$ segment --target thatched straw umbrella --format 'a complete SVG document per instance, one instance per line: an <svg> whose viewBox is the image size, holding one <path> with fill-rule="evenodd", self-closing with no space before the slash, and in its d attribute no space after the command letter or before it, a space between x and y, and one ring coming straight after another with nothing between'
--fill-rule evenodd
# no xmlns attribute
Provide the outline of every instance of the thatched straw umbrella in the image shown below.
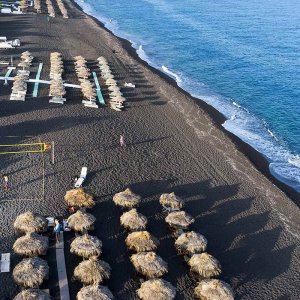
<svg viewBox="0 0 300 300"><path fill-rule="evenodd" d="M153 251L156 250L158 245L159 245L159 241L154 237L147 231L136 231L138 232L133 232L128 235L125 241L128 248L137 252Z"/></svg>
<svg viewBox="0 0 300 300"><path fill-rule="evenodd" d="M199 282L195 289L195 293L197 297L198 298L202 300L234 300L234 294L232 289L230 285L220 280L214 279L206 279Z"/></svg>
<svg viewBox="0 0 300 300"><path fill-rule="evenodd" d="M26 289L28 290L24 290L17 295L16 296L14 299L15 300L51 300L50 295L43 291L39 289Z"/></svg>
<svg viewBox="0 0 300 300"><path fill-rule="evenodd" d="M107 79L105 83L106 85L111 86L115 85L116 87L117 83L114 79Z"/></svg>
<svg viewBox="0 0 300 300"><path fill-rule="evenodd" d="M195 221L193 217L188 214L184 211L175 211L177 212L173 212L169 213L165 219L165 220L171 227L176 228L182 228L186 229L191 224Z"/></svg>
<svg viewBox="0 0 300 300"><path fill-rule="evenodd" d="M145 229L147 224L147 218L143 215L139 213L138 213L136 209L131 209L130 211L123 213L121 217L120 218L120 222L122 226L127 229L133 231L137 231Z"/></svg>
<svg viewBox="0 0 300 300"><path fill-rule="evenodd" d="M93 215L79 210L78 211L70 216L67 221L68 227L69 227L75 231L79 231L81 232L85 230L87 230L95 223L96 219Z"/></svg>
<svg viewBox="0 0 300 300"><path fill-rule="evenodd" d="M40 215L35 213L29 212L25 212L27 213L20 214L16 219L14 223L14 228L19 231L22 232L43 232L47 231L48 226L48 222L47 219Z"/></svg>
<svg viewBox="0 0 300 300"><path fill-rule="evenodd" d="M99 261L96 257L92 257L87 260L82 261L75 269L74 272L74 278L81 281L82 283L86 285L93 284L101 284L105 279L109 279L111 272L111 268L109 264L104 261L100 260Z"/></svg>
<svg viewBox="0 0 300 300"><path fill-rule="evenodd" d="M194 254L188 262L188 264L191 268L191 272L195 274L199 275L205 278L209 278L214 276L218 276L221 272L221 266L218 260L209 254L207 253L202 253L200 254Z"/></svg>
<svg viewBox="0 0 300 300"><path fill-rule="evenodd" d="M179 209L183 207L183 203L182 199L177 196L176 196L174 192L173 192L169 194L163 194L161 195L159 200L160 204L166 207L175 208Z"/></svg>
<svg viewBox="0 0 300 300"><path fill-rule="evenodd" d="M168 272L167 265L167 263L159 256L154 252L139 252L141 253L133 254L130 259L134 266L137 271L138 272L145 276L149 278L155 278L163 276L164 274Z"/></svg>
<svg viewBox="0 0 300 300"><path fill-rule="evenodd" d="M13 271L13 277L15 281L17 284L26 288L30 288L37 287L42 284L43 281L48 278L49 271L49 267L46 261L38 257L33 257L35 258L30 258L24 259L18 264L16 266Z"/></svg>
<svg viewBox="0 0 300 300"><path fill-rule="evenodd" d="M107 287L99 285L90 285L85 287L84 287L78 292L77 296L77 300L96 300L94 299L101 300L114 300L114 297L110 290Z"/></svg>
<svg viewBox="0 0 300 300"><path fill-rule="evenodd" d="M109 86L108 89L110 91L120 91L120 88L117 86Z"/></svg>
<svg viewBox="0 0 300 300"><path fill-rule="evenodd" d="M180 254L191 254L200 253L206 250L207 244L207 239L202 235L193 231L183 233L179 236L175 242L175 246Z"/></svg>
<svg viewBox="0 0 300 300"><path fill-rule="evenodd" d="M100 256L102 252L102 242L97 237L84 234L86 235L76 237L73 241L70 246L70 252L77 255L82 257L87 258L94 256Z"/></svg>
<svg viewBox="0 0 300 300"><path fill-rule="evenodd" d="M169 282L162 279L151 279L142 283L140 289L136 290L138 295L141 300L172 300L175 298L176 294L176 288L170 283Z"/></svg>
<svg viewBox="0 0 300 300"><path fill-rule="evenodd" d="M48 238L43 236L36 233L27 233L26 235L21 237L16 240L13 246L13 248L14 252L20 255L31 257L41 255L45 255L47 251L49 243Z"/></svg>
<svg viewBox="0 0 300 300"><path fill-rule="evenodd" d="M123 207L131 208L135 206L140 202L141 198L139 195L135 194L128 188L125 191L121 192L115 194L113 198L113 202L117 205Z"/></svg>
<svg viewBox="0 0 300 300"><path fill-rule="evenodd" d="M69 206L78 207L93 207L95 204L94 200L92 195L88 194L83 188L77 188L75 189L74 189L67 191L65 196L64 198Z"/></svg>

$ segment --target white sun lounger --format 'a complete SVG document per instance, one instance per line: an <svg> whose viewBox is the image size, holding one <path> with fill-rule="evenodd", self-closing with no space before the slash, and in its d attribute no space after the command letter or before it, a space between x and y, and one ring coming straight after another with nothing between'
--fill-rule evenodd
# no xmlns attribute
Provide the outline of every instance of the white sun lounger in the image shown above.
<svg viewBox="0 0 300 300"><path fill-rule="evenodd" d="M1 273L4 272L10 272L10 253L5 253L1 254Z"/></svg>
<svg viewBox="0 0 300 300"><path fill-rule="evenodd" d="M81 173L79 179L76 181L75 186L77 188L81 187L86 178L87 174L87 167L82 167Z"/></svg>
<svg viewBox="0 0 300 300"><path fill-rule="evenodd" d="M135 85L134 84L125 82L124 87L136 88L135 87Z"/></svg>
<svg viewBox="0 0 300 300"><path fill-rule="evenodd" d="M178 208L167 207L163 205L163 212L167 212L168 213L176 211L180 211L180 209Z"/></svg>

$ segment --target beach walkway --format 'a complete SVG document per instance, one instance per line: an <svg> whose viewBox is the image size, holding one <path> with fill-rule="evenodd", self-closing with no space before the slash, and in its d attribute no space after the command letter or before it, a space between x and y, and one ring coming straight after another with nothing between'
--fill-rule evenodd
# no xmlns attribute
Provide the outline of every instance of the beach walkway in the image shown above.
<svg viewBox="0 0 300 300"><path fill-rule="evenodd" d="M70 300L69 291L68 281L67 276L65 260L64 251L64 241L63 232L61 232L60 238L60 242L56 243L56 254L57 268L59 284L60 292L60 299L63 300Z"/></svg>

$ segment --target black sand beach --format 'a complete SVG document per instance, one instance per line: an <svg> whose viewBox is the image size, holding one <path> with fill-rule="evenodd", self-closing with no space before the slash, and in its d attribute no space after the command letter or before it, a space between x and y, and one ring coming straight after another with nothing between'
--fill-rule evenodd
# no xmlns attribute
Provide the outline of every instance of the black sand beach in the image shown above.
<svg viewBox="0 0 300 300"><path fill-rule="evenodd" d="M300 279L299 246L299 195L281 185L282 192L268 173L266 162L259 154L224 131L221 127L223 117L207 105L194 99L175 85L173 81L140 61L126 42L115 37L70 2L66 2L69 10L70 19L64 19L59 16L49 23L45 15L0 15L0 36L7 35L10 39L21 38L22 48L3 51L1 56L15 55L15 60L23 51L30 50L35 58L31 75L33 79L40 61L45 63L41 79L49 80L49 54L56 50L63 54L66 81L78 84L73 64L73 57L80 54L87 59L91 70L100 73L95 60L101 55L107 58L119 83L132 82L136 84L135 90L123 90L130 105L124 112L114 112L107 107L98 109L86 108L82 105L79 90L67 89L67 102L63 105L49 103L49 87L40 84L39 98L32 98L33 85L29 86L29 94L25 102L9 101L10 88L0 84L0 143L55 142L55 163L51 164L50 154L0 155L1 174L8 174L12 184L11 192L0 191L0 252L11 252L12 245L18 235L13 228L13 223L17 215L28 210L38 212L46 216L68 216L67 207L63 198L66 191L70 189L73 176L80 172L82 166L88 166L87 190L95 195L97 204L90 212L98 218L94 233L104 242L102 259L112 266L112 277L106 283L117 299L137 299L136 290L141 283L131 264L125 244L126 233L119 223L120 211L111 201L114 194L129 187L144 198L138 210L148 218L148 230L161 241L157 252L168 263L169 273L163 277L177 287L177 299L194 299L195 280L191 277L186 263L176 253L170 231L164 221L164 215L158 202L160 194L173 191L184 199L186 211L197 219L190 229L200 232L208 239L208 252L218 258L222 265L221 279L231 284L237 299L299 299ZM80 260L69 254L69 246L72 235L68 233L65 252L71 299L75 299L81 284L72 280L72 271ZM13 299L19 290L9 273L0 273L0 299ZM54 276L51 280L50 292L54 300L59 298ZM118 142L120 134L125 135L126 148L120 148ZM12 255L12 269L19 260L18 256ZM5 67L0 67L1 77L6 73ZM49 261L53 259L51 251Z"/></svg>

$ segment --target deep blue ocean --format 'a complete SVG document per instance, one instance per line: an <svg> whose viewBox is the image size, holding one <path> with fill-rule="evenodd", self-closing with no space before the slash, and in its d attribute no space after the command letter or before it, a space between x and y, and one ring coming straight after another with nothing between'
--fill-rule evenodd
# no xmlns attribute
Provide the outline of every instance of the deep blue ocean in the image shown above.
<svg viewBox="0 0 300 300"><path fill-rule="evenodd" d="M78 0L77 2L87 13L96 17L117 35L130 40L140 56L153 66L163 71L176 80L178 85L197 97L202 99L216 108L228 118L223 126L265 155L270 162L270 169L273 175L293 187L300 192L300 0L294 0L137 0L118 1L114 0Z"/></svg>

